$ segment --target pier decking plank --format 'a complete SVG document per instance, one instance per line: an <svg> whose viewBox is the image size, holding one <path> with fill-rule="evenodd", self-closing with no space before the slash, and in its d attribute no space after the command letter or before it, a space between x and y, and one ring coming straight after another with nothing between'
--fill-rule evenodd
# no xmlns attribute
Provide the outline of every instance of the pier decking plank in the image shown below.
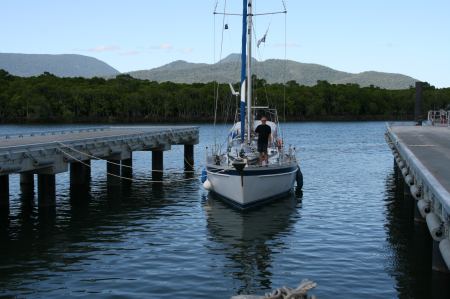
<svg viewBox="0 0 450 299"><path fill-rule="evenodd" d="M0 149L15 146L23 146L49 143L56 142L65 142L97 138L114 137L124 137L133 135L146 134L156 132L166 132L171 130L188 129L193 127L187 127L178 126L174 127L162 126L155 126L151 127L111 127L100 130L92 131L78 131L74 130L73 132L67 131L62 134L62 133L56 131L54 135L48 132L42 132L43 136L38 132L33 135L35 136L28 136L18 137L19 135L10 138L0 137Z"/></svg>
<svg viewBox="0 0 450 299"><path fill-rule="evenodd" d="M184 145L188 148L194 144L198 144L199 136L198 127L186 126L137 126L121 127L82 128L56 131L36 132L0 136L0 175L6 175L14 173L35 172L43 172L58 173L67 171L68 163L90 159L94 157L101 159L129 159L133 151L148 150L152 151L157 150L169 150L172 145Z"/></svg>
<svg viewBox="0 0 450 299"><path fill-rule="evenodd" d="M391 129L408 148L422 163L428 170L449 193L450 191L450 128L446 127L432 127L410 126L392 126Z"/></svg>

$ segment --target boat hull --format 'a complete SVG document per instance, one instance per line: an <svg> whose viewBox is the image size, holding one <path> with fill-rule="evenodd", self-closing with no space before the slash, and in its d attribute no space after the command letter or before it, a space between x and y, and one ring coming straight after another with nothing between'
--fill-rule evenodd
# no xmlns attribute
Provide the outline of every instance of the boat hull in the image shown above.
<svg viewBox="0 0 450 299"><path fill-rule="evenodd" d="M241 173L233 169L223 169L213 166L207 166L207 177L211 184L210 190L238 208L247 208L261 203L267 201L284 196L292 191L296 178L298 167L295 163L284 167L263 167L247 168Z"/></svg>

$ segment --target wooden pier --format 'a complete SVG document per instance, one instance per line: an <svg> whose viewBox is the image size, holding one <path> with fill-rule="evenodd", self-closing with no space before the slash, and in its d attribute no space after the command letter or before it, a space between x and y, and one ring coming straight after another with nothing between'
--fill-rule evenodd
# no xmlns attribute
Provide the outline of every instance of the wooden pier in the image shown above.
<svg viewBox="0 0 450 299"><path fill-rule="evenodd" d="M450 273L450 126L424 126L387 124L386 139L394 154L395 164L404 180L410 194L415 200L416 204L414 217L416 222L426 224L433 241L432 264L433 270Z"/></svg>
<svg viewBox="0 0 450 299"><path fill-rule="evenodd" d="M77 189L89 183L90 175L90 159L103 159L107 161L108 184L120 184L120 178L131 178L132 157L133 151L152 151L152 181L161 181L163 168L163 152L171 149L171 145L184 145L184 166L186 170L192 170L194 158L193 146L199 142L199 132L198 127L179 126L149 126L133 127L103 127L72 130L64 130L0 136L0 209L9 211L9 174L20 173L20 186L23 193L33 193L34 187L34 175L37 175L38 189L38 205L42 207L55 205L55 175L70 170L70 181L71 189Z"/></svg>

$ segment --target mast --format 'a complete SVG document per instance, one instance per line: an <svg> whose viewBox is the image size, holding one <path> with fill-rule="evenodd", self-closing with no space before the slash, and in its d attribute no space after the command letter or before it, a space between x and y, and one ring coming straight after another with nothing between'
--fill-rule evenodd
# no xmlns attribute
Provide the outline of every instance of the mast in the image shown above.
<svg viewBox="0 0 450 299"><path fill-rule="evenodd" d="M247 22L247 79L247 141L249 144L251 140L252 124L252 115L251 111L252 101L252 80L251 69L252 55L251 51L252 43L252 0L248 0L248 6L247 11L248 9Z"/></svg>
<svg viewBox="0 0 450 299"><path fill-rule="evenodd" d="M243 0L243 15L242 13L243 18L242 37L241 61L241 86L240 93L241 97L240 108L241 135L241 141L243 144L245 137L245 115L246 99L245 101L246 93L246 78L246 56L247 22L247 0Z"/></svg>

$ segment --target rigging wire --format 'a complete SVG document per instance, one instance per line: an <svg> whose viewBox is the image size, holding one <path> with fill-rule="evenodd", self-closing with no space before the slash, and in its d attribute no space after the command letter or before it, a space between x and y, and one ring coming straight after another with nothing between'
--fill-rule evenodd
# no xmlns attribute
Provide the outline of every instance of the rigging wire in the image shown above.
<svg viewBox="0 0 450 299"><path fill-rule="evenodd" d="M286 81L286 27L286 20L285 23L285 47L284 60L283 83ZM286 99L285 101L286 93L286 86L283 84L284 86L283 101L283 120L281 121L285 122L286 119L285 114L285 106ZM269 97L268 98L267 84L263 84L266 102L269 107L271 103ZM277 125L277 129L280 131L280 135L284 141L283 129L282 131L280 124L279 123L279 118L277 115L277 119L273 119ZM262 62L262 57L261 52L259 47L257 47L258 58L260 62L261 60ZM253 29L255 41L256 44L257 42L257 36L255 28L253 22ZM273 15L270 20L265 35L269 31L271 24L273 20ZM284 13L285 17L285 21L286 19L287 12L285 2L283 1ZM262 64L258 66L262 69L262 73L265 73L265 69L263 64ZM259 14L254 14L257 15Z"/></svg>
<svg viewBox="0 0 450 299"><path fill-rule="evenodd" d="M286 14L286 11L279 11L275 12L271 12L263 13L251 14L251 16L258 16L269 15L282 14ZM213 14L224 15L239 16L243 16L242 15L241 13L220 13L216 12Z"/></svg>
<svg viewBox="0 0 450 299"><path fill-rule="evenodd" d="M218 1L220 0L216 0L213 17L213 64L217 63L216 62L216 10L218 5ZM213 130L214 134L214 139L216 135L215 126L214 124ZM213 93L214 101L215 99L215 89L214 87ZM213 109L213 113L214 115L214 111Z"/></svg>
<svg viewBox="0 0 450 299"><path fill-rule="evenodd" d="M214 146L216 151L218 150L217 145L217 133L216 129L217 117L218 104L219 98L219 89L220 85L218 81L216 81L215 84L215 99L214 120ZM219 56L219 65L221 61L223 53L223 43L225 28L225 15L224 13L222 20L221 36L221 40ZM226 11L227 1L228 0L224 0L224 12Z"/></svg>
<svg viewBox="0 0 450 299"><path fill-rule="evenodd" d="M284 11L287 12L287 10L285 0L281 0L283 5Z"/></svg>
<svg viewBox="0 0 450 299"><path fill-rule="evenodd" d="M263 84L264 89L265 93L265 97L267 105L268 106L270 106L270 100L268 96L267 88L267 84ZM260 62L261 61L263 60L261 52L259 47L257 47L258 58ZM258 64L258 68L259 66L262 70L263 75L265 72L264 64L260 63L262 64ZM257 42L256 31L253 23L253 30L255 34L255 42ZM271 18L267 29L266 31L266 35L270 27L272 20Z"/></svg>
<svg viewBox="0 0 450 299"><path fill-rule="evenodd" d="M286 120L286 92L287 64L287 14L286 12L284 19L285 30L284 31L284 62L283 81L284 81L283 88L283 121L285 124ZM283 5L286 11L286 5L284 0L282 0ZM284 131L281 131L282 138L284 141Z"/></svg>
<svg viewBox="0 0 450 299"><path fill-rule="evenodd" d="M282 0L283 11L279 11L266 13L255 13L251 16L257 16L281 14L285 14L284 50L284 54L283 83L283 122L286 122L286 95L287 51L287 10L285 0ZM223 12L218 12L217 9L219 0L217 0L214 9L214 61L216 61L216 20L215 15L223 15L222 22L221 42L220 46L219 57L218 63L222 61L225 24L225 20L226 16L242 16L242 14L234 13L227 13L226 10L227 1L225 0L224 3ZM223 143L217 148L217 130L216 130L218 106L219 94L219 83L215 81L215 90L214 95L215 99L214 116L214 143L215 151L222 149ZM267 90L267 85L263 83L267 105L270 105L270 101ZM252 26L255 43L257 43L256 31L253 22ZM226 111L226 123L229 116L229 108L223 107ZM278 124L278 128L283 139L284 139L284 133ZM261 53L259 47L257 50L259 60L261 60ZM273 15L269 23L266 33L268 32L273 18ZM256 88L256 81L251 83ZM264 66L260 66L262 70L264 73ZM279 123L279 118L277 118L276 123ZM253 81L251 77L249 82ZM237 116L235 114L235 122Z"/></svg>

